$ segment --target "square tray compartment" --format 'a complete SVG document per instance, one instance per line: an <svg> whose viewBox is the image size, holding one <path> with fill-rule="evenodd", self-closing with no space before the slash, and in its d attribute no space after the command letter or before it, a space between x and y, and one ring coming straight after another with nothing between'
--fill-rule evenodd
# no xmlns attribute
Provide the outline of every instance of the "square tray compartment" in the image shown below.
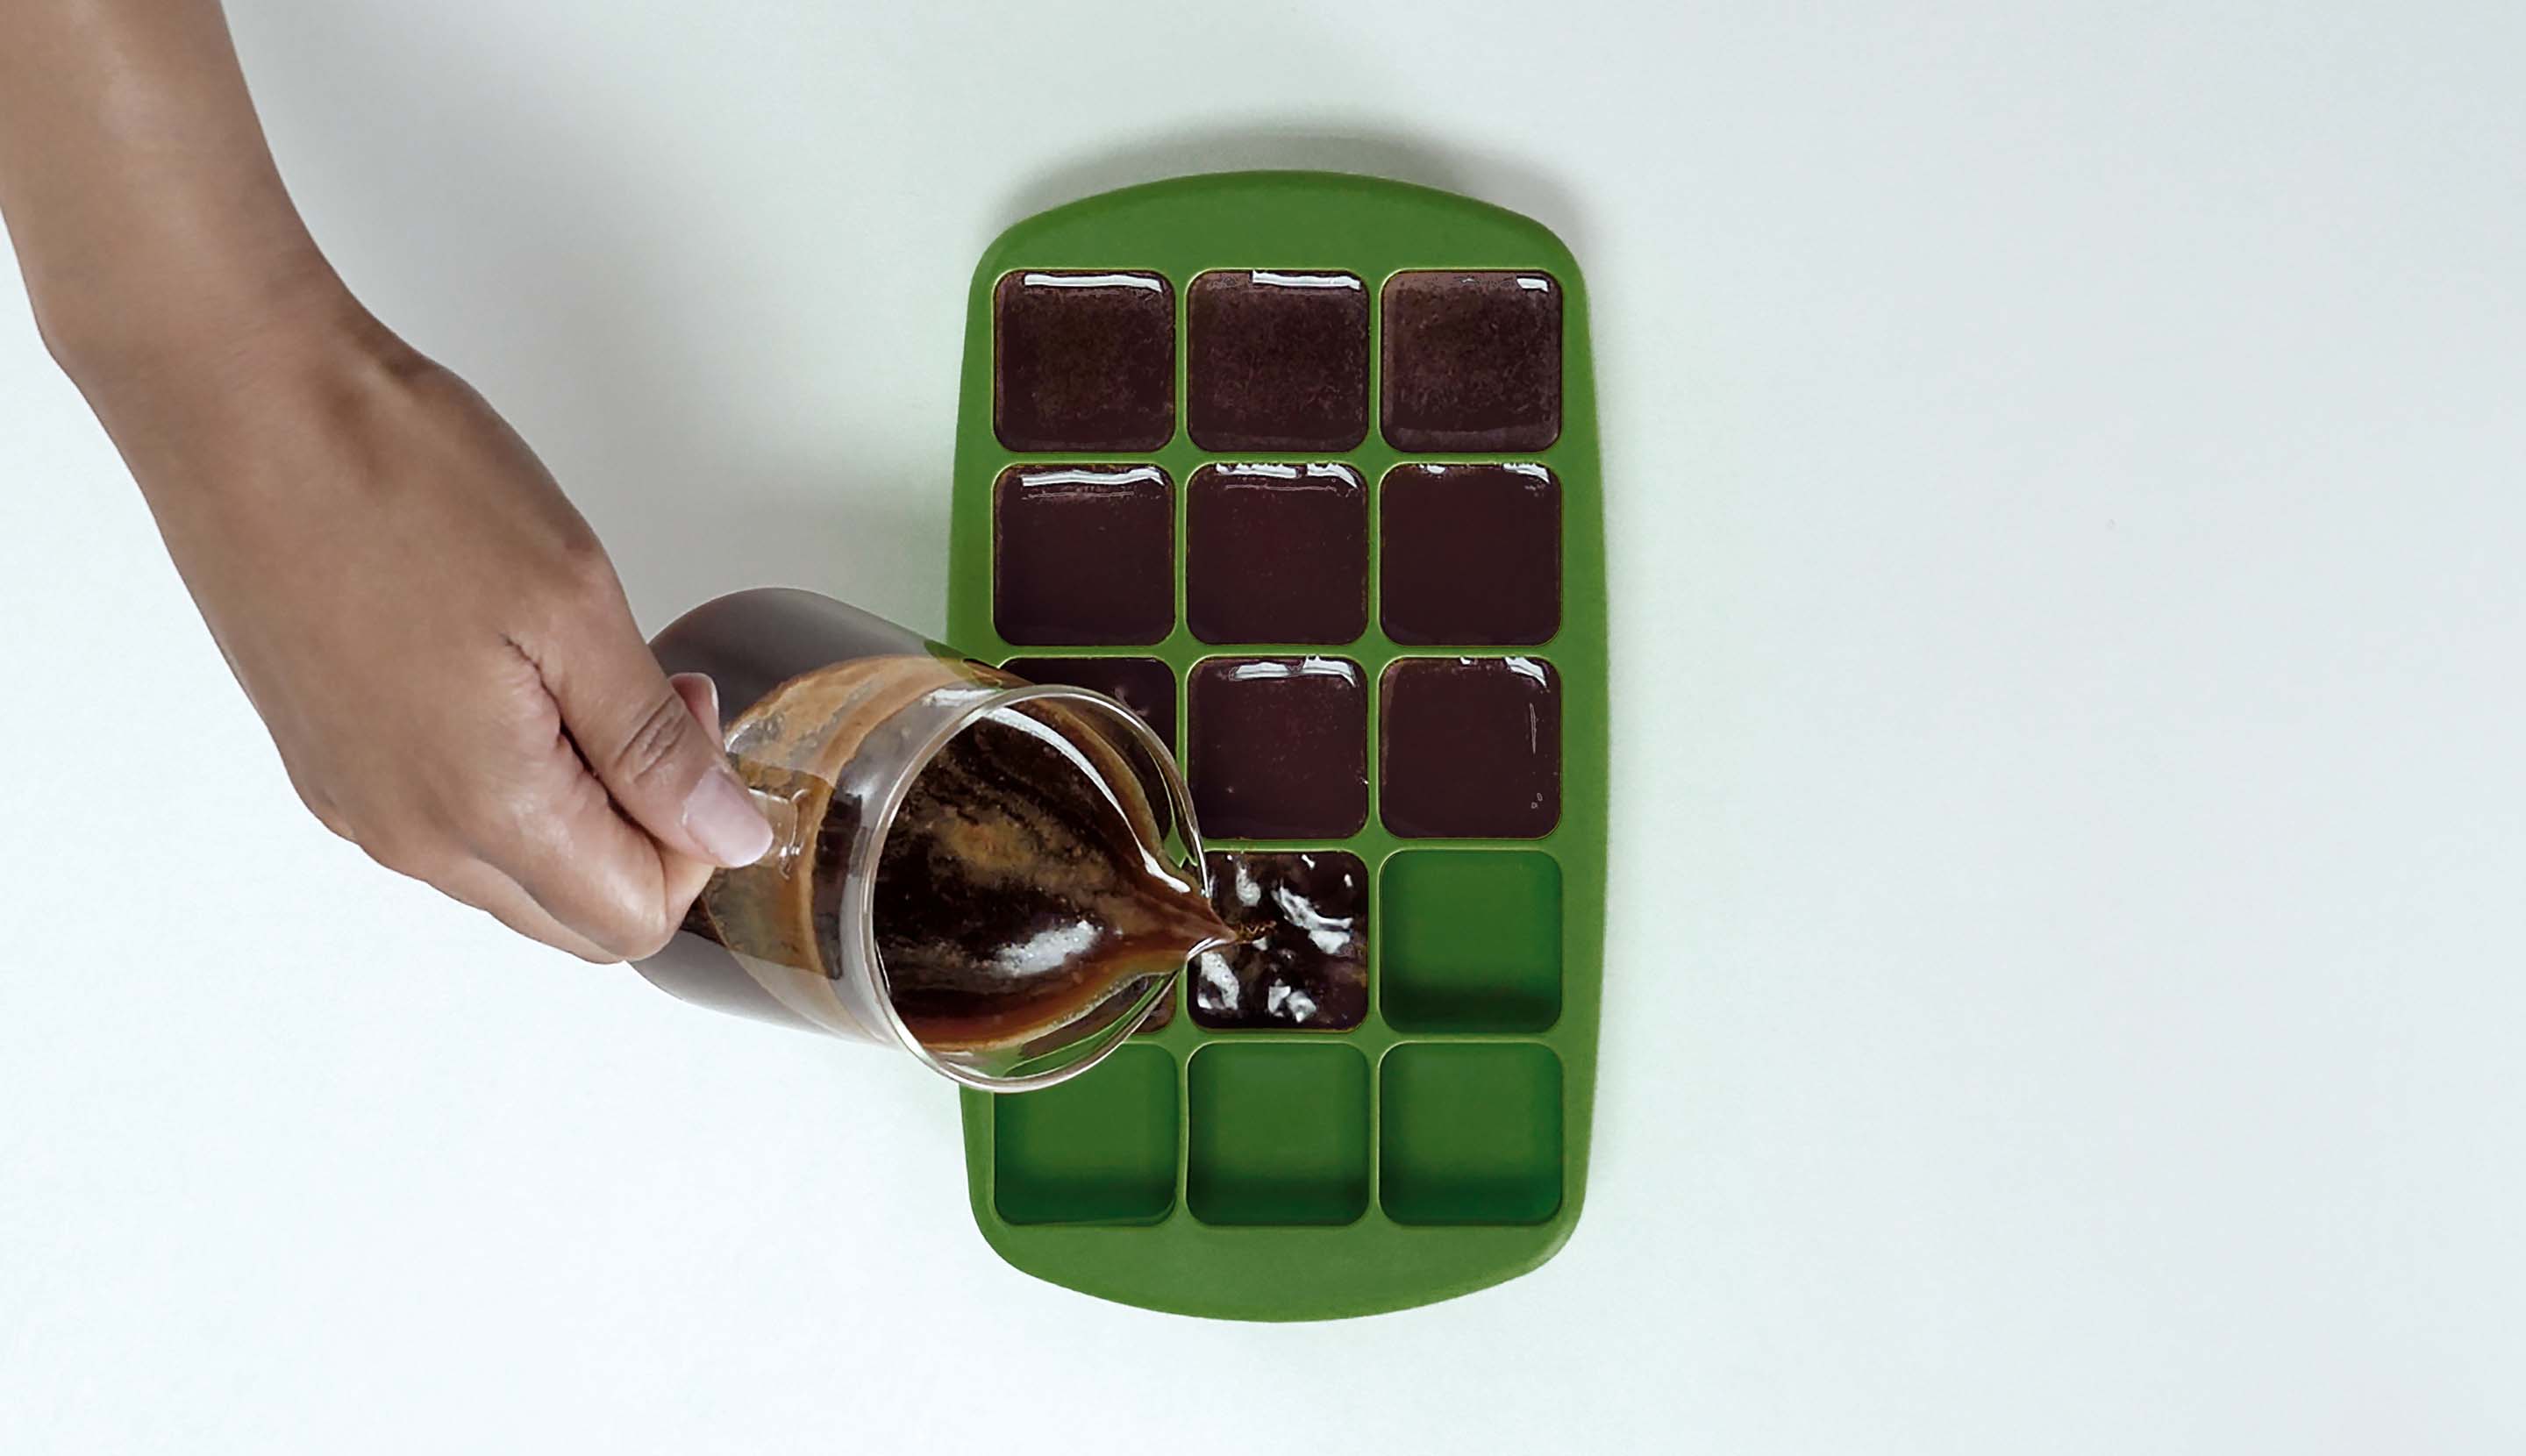
<svg viewBox="0 0 2526 1456"><path fill-rule="evenodd" d="M1187 1197L1192 1217L1212 1225L1306 1226L1351 1224L1368 1210L1371 1155L1368 1063L1348 1045L1223 1044L1205 1046L1190 1058Z"/></svg>
<svg viewBox="0 0 2526 1456"><path fill-rule="evenodd" d="M1345 658L1217 658L1197 664L1190 677L1187 758L1195 810L1206 834L1224 838L1282 839L1339 838L1356 832L1367 820L1366 696L1361 668Z"/></svg>
<svg viewBox="0 0 2526 1456"><path fill-rule="evenodd" d="M1344 451L1363 443L1369 424L1369 305L1364 281L1349 273L1225 269L1196 276L1187 291L1188 353L1187 386L1188 431L1196 447L1218 451Z"/></svg>
<svg viewBox="0 0 2526 1456"><path fill-rule="evenodd" d="M1030 1096L999 1099L993 1107L996 1209L1013 1224L1150 1222L1167 1215L1176 1198L1179 1113L1174 1060L1155 1048L1126 1044L1093 1073Z"/></svg>
<svg viewBox="0 0 2526 1456"><path fill-rule="evenodd" d="M1165 277L1146 272L1041 270L1013 272L997 280L992 307L995 341L992 392L994 430L1001 444L1014 451L1147 451L1165 445L1174 432L1175 319L1172 288Z"/></svg>
<svg viewBox="0 0 2526 1456"><path fill-rule="evenodd" d="M1192 634L1208 643L1347 644L1361 636L1367 622L1369 527L1366 486L1356 471L1340 463L1294 464L1208 464L1195 471L1188 487L1186 538L1186 618Z"/></svg>
<svg viewBox="0 0 2526 1456"><path fill-rule="evenodd" d="M1405 464L1388 472L1381 488L1382 624L1395 642L1419 646L1528 645L1546 643L1558 630L1560 614L1560 484L1548 468L1529 463L1501 464Z"/></svg>
<svg viewBox="0 0 2526 1456"><path fill-rule="evenodd" d="M1389 663L1382 678L1381 805L1385 825L1395 834L1409 838L1538 838L1551 831L1560 819L1562 758L1560 678L1549 661L1534 656L1496 658L1405 658Z"/></svg>
<svg viewBox="0 0 2526 1456"><path fill-rule="evenodd" d="M1542 1032L1560 1018L1562 972L1562 883L1559 862L1549 856L1526 851L1410 849L1390 856L1384 866L1381 892L1382 971L1380 996L1385 1018L1400 1032Z"/></svg>
<svg viewBox="0 0 2526 1456"><path fill-rule="evenodd" d="M1024 645L1154 644L1169 635L1175 619L1173 484L1162 468L1145 466L1012 467L1000 473L993 489L993 622L1001 639Z"/></svg>
<svg viewBox="0 0 2526 1456"><path fill-rule="evenodd" d="M1562 431L1562 289L1549 274L1527 270L1401 272L1386 281L1383 306L1383 417L1386 439L1398 450L1425 452L1534 452L1551 447Z"/></svg>
<svg viewBox="0 0 2526 1456"><path fill-rule="evenodd" d="M1368 874L1358 857L1345 851L1244 851L1209 853L1214 904L1224 921L1259 937L1244 944L1204 952L1189 967L1194 1019L1206 1029L1347 1030L1359 1026L1367 1014L1370 895Z"/></svg>
<svg viewBox="0 0 2526 1456"><path fill-rule="evenodd" d="M1561 1205L1563 1175L1562 1075L1560 1062L1548 1048L1531 1044L1462 1044L1407 1043L1391 1049L1381 1068L1381 1197L1384 1210L1400 1225L1534 1224L1549 1218Z"/></svg>

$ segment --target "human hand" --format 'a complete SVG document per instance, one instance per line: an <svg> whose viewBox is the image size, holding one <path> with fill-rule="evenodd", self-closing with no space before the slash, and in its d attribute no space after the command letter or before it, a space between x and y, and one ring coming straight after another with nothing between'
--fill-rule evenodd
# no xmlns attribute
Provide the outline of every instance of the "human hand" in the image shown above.
<svg viewBox="0 0 2526 1456"><path fill-rule="evenodd" d="M41 332L125 454L213 634L271 731L292 781L317 818L389 867L421 879L531 936L596 961L638 957L665 943L715 864L750 863L771 837L719 749L715 705L704 682L669 683L641 640L603 549L524 442L464 382L415 353L362 311L315 246L274 167L216 0L57 0L12 9L0 57L0 204Z"/></svg>
<svg viewBox="0 0 2526 1456"><path fill-rule="evenodd" d="M592 532L523 440L462 380L413 352L341 295L303 315L278 315L218 353L80 379L156 513L170 551L230 667L269 728L292 782L315 817L386 867L424 880L528 935L595 962L640 958L669 939L714 866L752 863L772 837L721 751L717 702L706 678L666 678L640 637L612 566Z"/></svg>

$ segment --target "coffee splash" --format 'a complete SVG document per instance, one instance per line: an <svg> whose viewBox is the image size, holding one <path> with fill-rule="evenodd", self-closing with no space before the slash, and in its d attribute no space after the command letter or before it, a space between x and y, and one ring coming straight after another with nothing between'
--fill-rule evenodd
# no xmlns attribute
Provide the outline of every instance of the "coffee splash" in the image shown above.
<svg viewBox="0 0 2526 1456"><path fill-rule="evenodd" d="M883 844L875 888L874 929L893 1006L915 1036L934 1050L968 1050L1023 1044L1089 1014L1129 981L1171 973L1200 951L1236 940L1196 884L1158 857L1163 835L1139 778L1107 739L1056 703L1037 703L994 712L958 732L918 775Z"/></svg>

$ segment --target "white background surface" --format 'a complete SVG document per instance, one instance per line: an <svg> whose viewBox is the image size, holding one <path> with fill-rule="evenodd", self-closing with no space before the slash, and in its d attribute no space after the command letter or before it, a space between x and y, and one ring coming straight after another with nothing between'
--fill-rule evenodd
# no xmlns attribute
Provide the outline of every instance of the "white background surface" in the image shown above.
<svg viewBox="0 0 2526 1456"><path fill-rule="evenodd" d="M1594 1180L1574 1243L1539 1274L1454 1304L1332 1328L1207 1326L1102 1305L1013 1274L969 1227L951 1092L890 1059L715 1017L546 952L376 870L302 816L105 443L16 306L0 307L0 628L14 672L0 865L17 906L0 965L0 1446L13 1451L2490 1451L2525 1440L2520 1039L2526 970L2526 17L2513 5L1676 6L1278 3L1253 13L1116 6L240 1L235 25L284 168L322 238L372 306L499 402L605 532L647 626L719 589L790 580L937 628L963 283L1000 226L1077 193L1170 173L1257 164L1344 166L1458 187L1541 217L1586 263L1595 311L1617 639L1615 865Z"/></svg>

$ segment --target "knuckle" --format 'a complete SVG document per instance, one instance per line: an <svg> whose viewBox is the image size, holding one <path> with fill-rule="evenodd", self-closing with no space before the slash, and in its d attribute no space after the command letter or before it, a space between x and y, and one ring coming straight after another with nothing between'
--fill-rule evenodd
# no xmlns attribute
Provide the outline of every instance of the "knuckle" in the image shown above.
<svg viewBox="0 0 2526 1456"><path fill-rule="evenodd" d="M522 912L519 907L495 901L480 907L494 920L516 934L571 955L579 960L592 964L610 964L616 958L586 938L553 923L542 922Z"/></svg>
<svg viewBox="0 0 2526 1456"><path fill-rule="evenodd" d="M592 633L602 633L629 611L613 563L591 528L576 517L551 524L552 535L532 581L521 589L513 606L517 628L512 642L535 644L520 649L543 667L547 648L585 640Z"/></svg>
<svg viewBox="0 0 2526 1456"><path fill-rule="evenodd" d="M658 907L626 907L599 932L589 937L596 946L617 961L642 960L654 955L664 948L677 929Z"/></svg>
<svg viewBox="0 0 2526 1456"><path fill-rule="evenodd" d="M671 690L651 706L628 739L612 758L612 777L618 781L640 787L677 786L671 781L689 757L684 751L694 737L695 723L681 697Z"/></svg>
<svg viewBox="0 0 2526 1456"><path fill-rule="evenodd" d="M582 522L574 522L562 527L556 546L562 578L574 603L582 610L611 607L620 599L621 588L615 568L598 535Z"/></svg>
<svg viewBox="0 0 2526 1456"><path fill-rule="evenodd" d="M656 955L666 947L675 933L675 928L661 917L644 920L634 935L622 944L624 960L642 960Z"/></svg>
<svg viewBox="0 0 2526 1456"><path fill-rule="evenodd" d="M299 795L302 804L313 818L326 829L338 838L354 844L360 844L360 837L346 817L325 796L308 792L302 789Z"/></svg>
<svg viewBox="0 0 2526 1456"><path fill-rule="evenodd" d="M360 842L350 820L329 792L318 786L311 777L284 761L284 773L293 791L305 810L326 829L336 837L355 844Z"/></svg>
<svg viewBox="0 0 2526 1456"><path fill-rule="evenodd" d="M353 836L353 840L368 858L382 868L408 878L432 882L443 877L444 857L422 843L404 834L365 831Z"/></svg>

